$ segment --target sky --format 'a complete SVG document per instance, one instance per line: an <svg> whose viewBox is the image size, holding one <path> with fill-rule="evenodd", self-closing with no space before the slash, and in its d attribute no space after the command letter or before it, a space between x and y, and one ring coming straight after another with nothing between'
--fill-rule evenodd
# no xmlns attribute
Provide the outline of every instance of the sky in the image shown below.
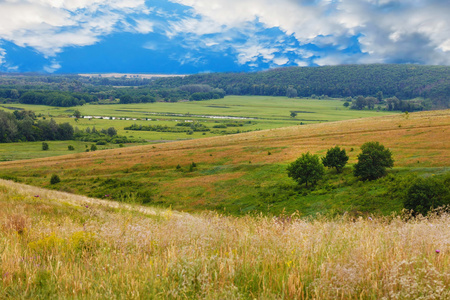
<svg viewBox="0 0 450 300"><path fill-rule="evenodd" d="M110 72L168 74L189 74L213 72L248 72L288 66L317 66L346 64L405 63L435 65L450 65L450 0L148 0L0 0L0 72L82 73L106 73Z"/></svg>

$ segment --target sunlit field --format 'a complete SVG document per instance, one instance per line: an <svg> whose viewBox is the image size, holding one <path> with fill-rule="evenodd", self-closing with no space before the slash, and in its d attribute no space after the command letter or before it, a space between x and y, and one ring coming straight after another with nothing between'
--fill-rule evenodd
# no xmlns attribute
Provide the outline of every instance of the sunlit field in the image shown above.
<svg viewBox="0 0 450 300"><path fill-rule="evenodd" d="M94 199L31 187L0 180L0 268L2 279L0 283L0 298L33 299L67 298L88 299L365 299L450 299L450 217L447 213L434 214L426 218L409 219L405 216L351 218L344 215L338 218L299 219L296 215L273 217L226 217L215 213L189 214Z"/></svg>

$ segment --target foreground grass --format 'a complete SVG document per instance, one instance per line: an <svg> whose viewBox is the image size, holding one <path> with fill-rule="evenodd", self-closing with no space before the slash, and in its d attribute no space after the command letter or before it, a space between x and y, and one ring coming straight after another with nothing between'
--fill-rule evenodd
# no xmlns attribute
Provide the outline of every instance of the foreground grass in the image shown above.
<svg viewBox="0 0 450 300"><path fill-rule="evenodd" d="M186 299L409 299L450 299L450 216L444 213L424 219L404 221L401 217L352 219L346 218L303 220L291 216L272 218L259 216L238 218L209 213L194 215L127 205L40 189L6 181L0 181L0 249L0 298L74 298L105 299L116 298L139 299L145 298Z"/></svg>

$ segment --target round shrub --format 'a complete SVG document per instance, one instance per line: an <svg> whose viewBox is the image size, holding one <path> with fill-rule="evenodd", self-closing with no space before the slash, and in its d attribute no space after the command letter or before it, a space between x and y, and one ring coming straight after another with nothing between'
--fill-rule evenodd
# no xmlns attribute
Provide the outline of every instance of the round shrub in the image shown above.
<svg viewBox="0 0 450 300"><path fill-rule="evenodd" d="M450 205L450 189L446 183L442 180L431 177L427 178L417 178L407 190L406 195L404 202L404 208L412 210L417 214L421 214L425 216L429 211L435 208L446 205Z"/></svg>
<svg viewBox="0 0 450 300"><path fill-rule="evenodd" d="M50 183L52 184L56 184L60 182L61 181L58 175L54 174L51 176Z"/></svg>

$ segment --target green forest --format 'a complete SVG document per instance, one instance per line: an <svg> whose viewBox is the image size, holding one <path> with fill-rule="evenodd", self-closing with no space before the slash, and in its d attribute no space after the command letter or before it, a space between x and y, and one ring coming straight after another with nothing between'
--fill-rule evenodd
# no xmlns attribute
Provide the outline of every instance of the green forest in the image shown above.
<svg viewBox="0 0 450 300"><path fill-rule="evenodd" d="M158 101L175 102L183 100L196 101L222 98L227 95L253 95L299 97L309 97L314 99L343 98L352 103L351 108L357 109L361 108L410 111L443 108L450 108L450 66L395 65L373 64L371 65L352 65L313 67L289 67L251 73L212 73L154 79L140 78L123 76L119 78L98 76L86 77L76 75L0 74L0 103L17 102L25 104L38 104L65 107L83 105L87 103L149 103ZM384 104L379 107L372 104Z"/></svg>

